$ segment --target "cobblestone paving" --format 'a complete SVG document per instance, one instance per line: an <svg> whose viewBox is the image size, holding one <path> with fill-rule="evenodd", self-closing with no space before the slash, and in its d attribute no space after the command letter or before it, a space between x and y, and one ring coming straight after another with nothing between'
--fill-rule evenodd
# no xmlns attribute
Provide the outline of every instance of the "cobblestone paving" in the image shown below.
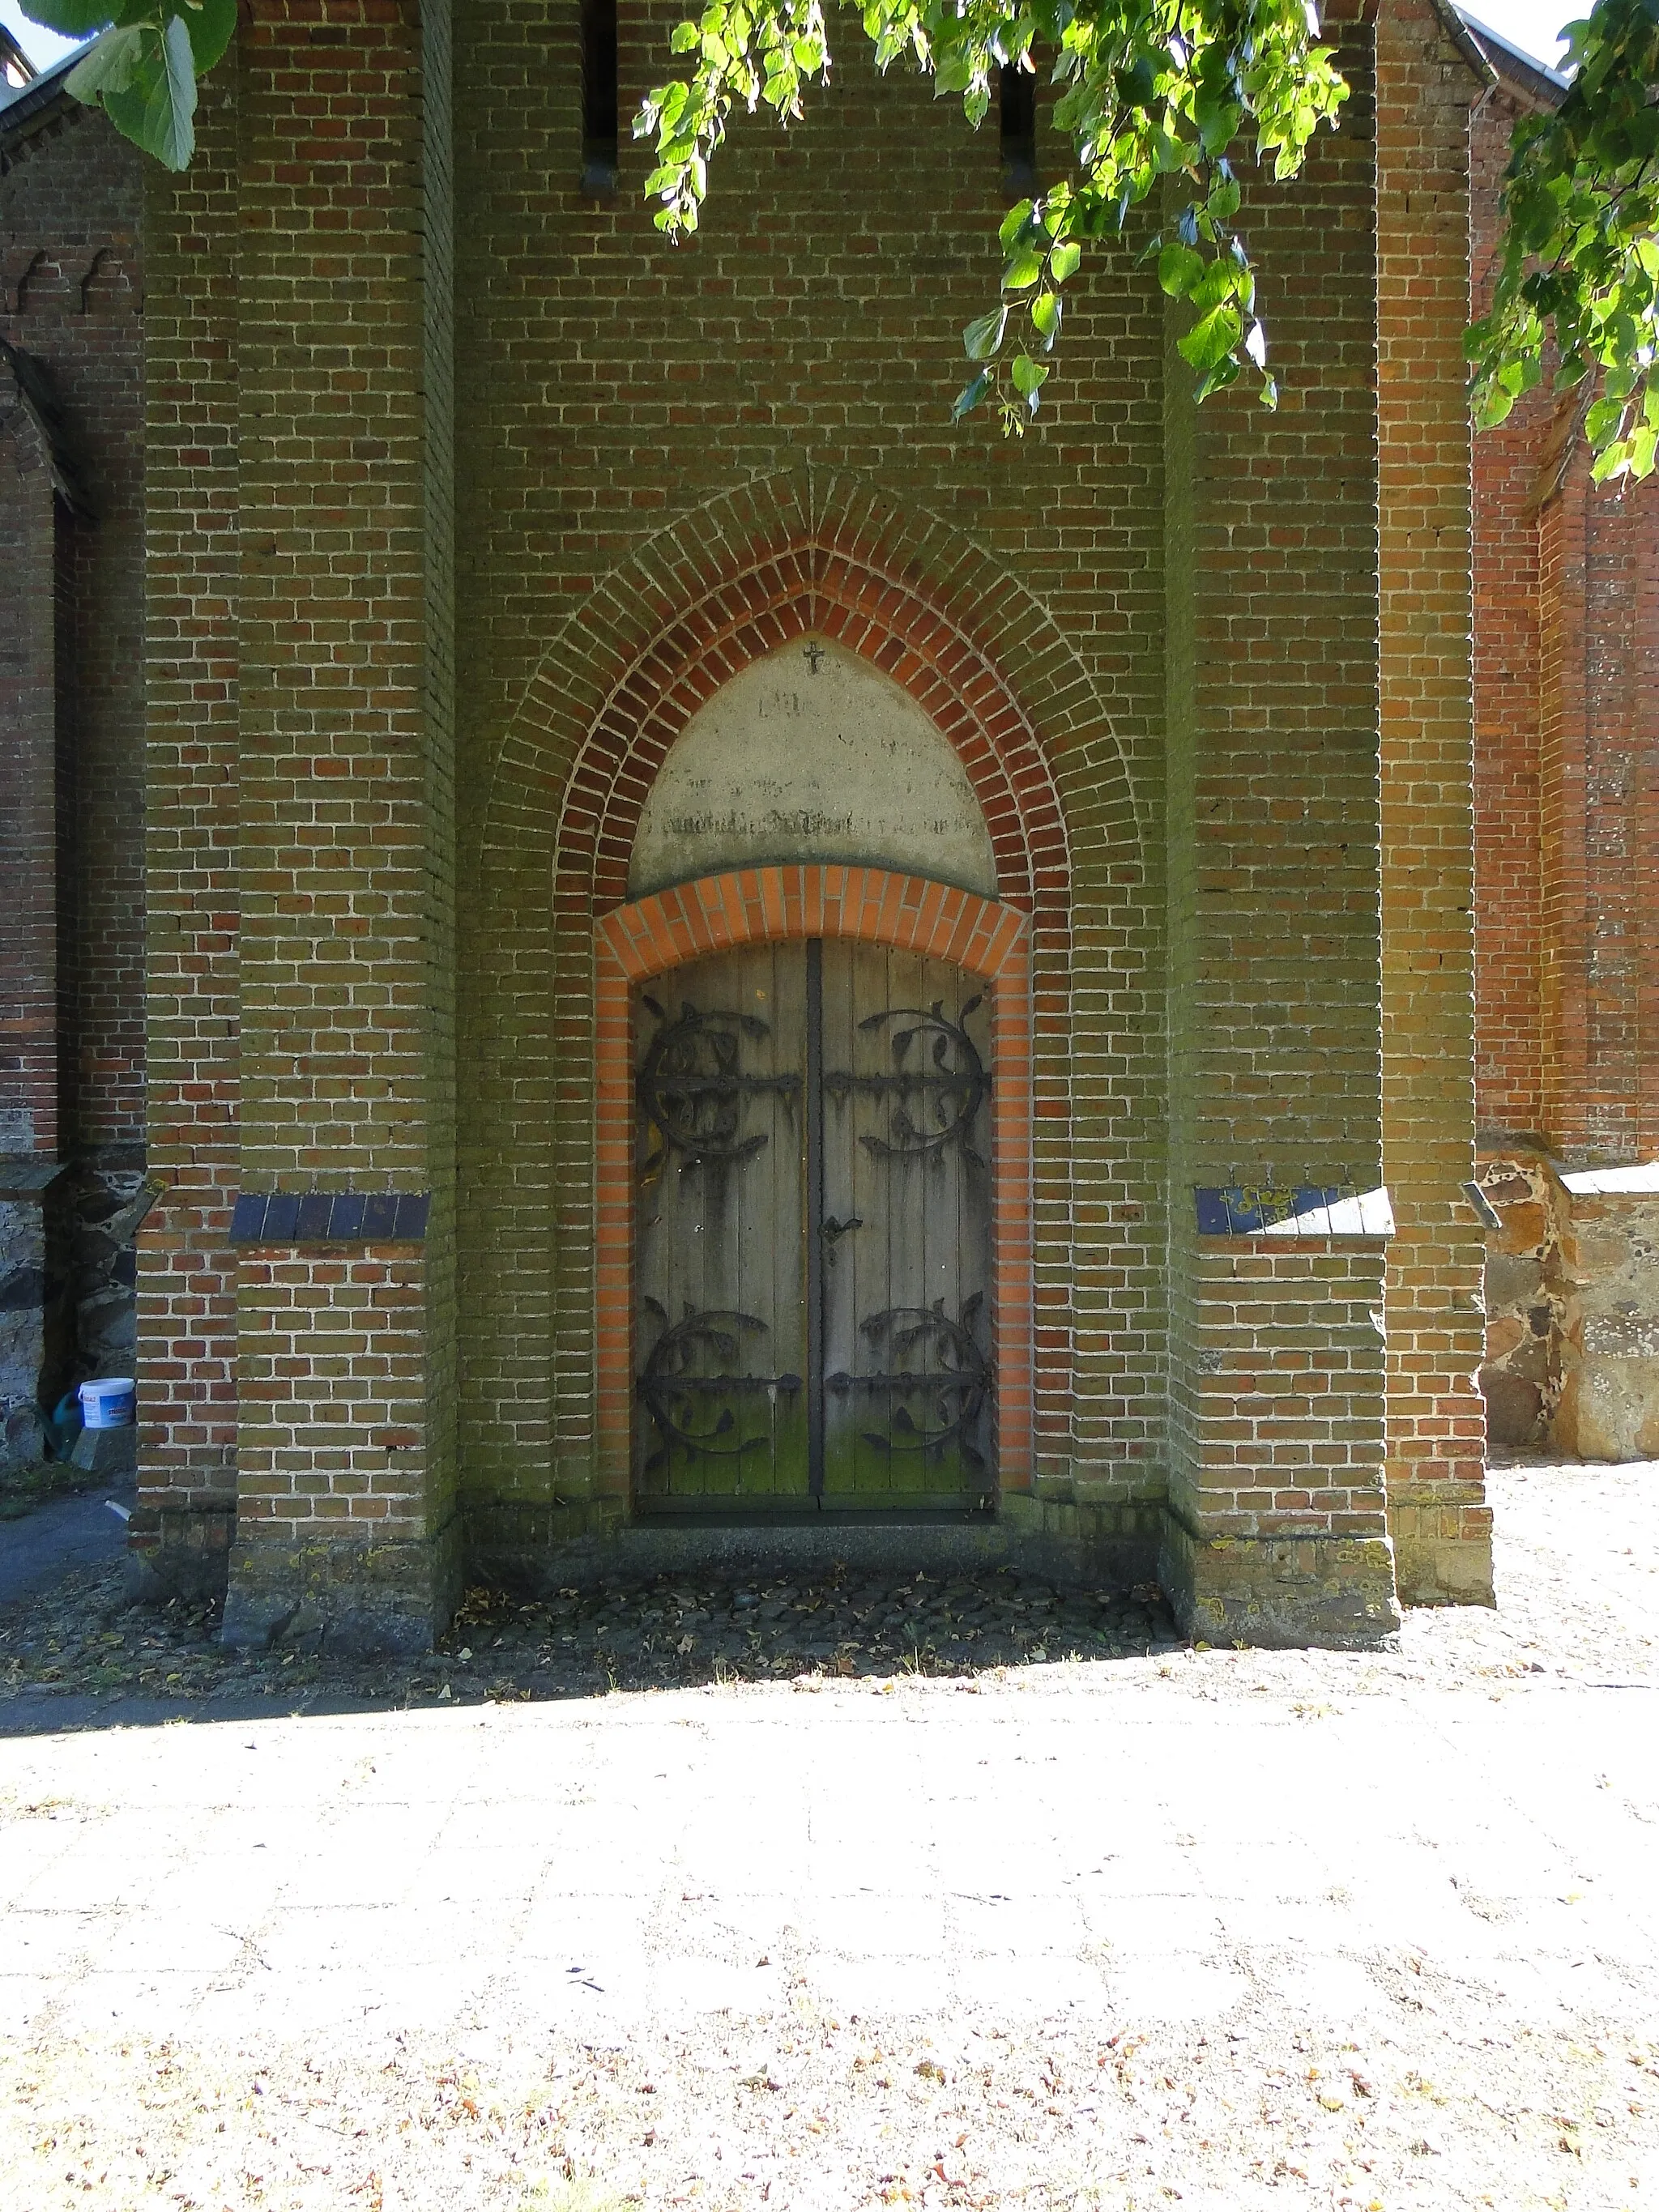
<svg viewBox="0 0 1659 2212"><path fill-rule="evenodd" d="M438 1666L384 1674L218 1657L194 1621L82 1623L63 1598L6 1619L15 1684L0 1727L70 1729L0 1740L0 2206L24 2208L392 2208L994 2206L1640 2208L1659 2196L1659 1470L1533 1468L1498 1476L1500 1610L1413 1614L1395 1652L1362 1656L1188 1650L1145 1601L1091 1608L1018 1581L601 1593L527 1613L477 1601ZM135 1668L107 1708L86 1688L87 1665Z"/></svg>
<svg viewBox="0 0 1659 2212"><path fill-rule="evenodd" d="M1060 1660L1113 1659L1177 1650L1182 1642L1158 1589L1079 1595L1007 1570L955 1577L757 1579L714 1583L678 1577L570 1590L534 1604L483 1588L471 1590L440 1650L428 1658L392 1664L343 1662L300 1648L252 1658L224 1651L216 1642L217 1607L177 1601L158 1610L127 1607L118 1566L70 1576L34 1601L0 1613L0 1697L22 1691L107 1698L132 1691L184 1700L234 1694L413 1702L569 1695L825 1674L837 1678L971 1674Z"/></svg>

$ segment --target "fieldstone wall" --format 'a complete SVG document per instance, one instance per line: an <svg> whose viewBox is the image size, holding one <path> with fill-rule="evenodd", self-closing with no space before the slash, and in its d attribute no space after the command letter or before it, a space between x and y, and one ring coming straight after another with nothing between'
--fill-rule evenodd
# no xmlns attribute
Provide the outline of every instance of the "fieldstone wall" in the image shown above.
<svg viewBox="0 0 1659 2212"><path fill-rule="evenodd" d="M0 1490L10 1476L39 1465L45 1450L40 1400L64 1362L65 1328L62 1240L53 1201L52 1165L19 1160L0 1168Z"/></svg>
<svg viewBox="0 0 1659 2212"><path fill-rule="evenodd" d="M1495 1447L1514 1449L1544 1442L1560 1395L1563 1297L1561 1277L1561 1200L1565 1197L1541 1156L1516 1150L1483 1161L1479 1180L1502 1225L1488 1234L1486 1273L1486 1342L1479 1382L1486 1404L1489 1440Z"/></svg>
<svg viewBox="0 0 1659 2212"><path fill-rule="evenodd" d="M1630 1461L1659 1457L1659 1189L1574 1189L1572 1183L1639 1179L1560 1170L1549 1156L1517 1147L1488 1157L1482 1164L1480 1184L1501 1220L1487 1238L1486 1351L1480 1377L1492 1444L1510 1449L1537 1446L1594 1460Z"/></svg>
<svg viewBox="0 0 1659 2212"><path fill-rule="evenodd" d="M1588 1459L1618 1461L1659 1459L1659 1190L1649 1194L1570 1192L1559 1246L1562 1298L1559 1394L1551 1435L1555 1448Z"/></svg>

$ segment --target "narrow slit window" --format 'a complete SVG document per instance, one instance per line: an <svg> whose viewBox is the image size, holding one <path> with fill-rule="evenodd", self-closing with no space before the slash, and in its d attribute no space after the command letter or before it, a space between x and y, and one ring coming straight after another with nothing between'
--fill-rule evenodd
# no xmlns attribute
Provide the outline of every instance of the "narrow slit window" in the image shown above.
<svg viewBox="0 0 1659 2212"><path fill-rule="evenodd" d="M1012 194L1028 195L1036 191L1036 79L1033 71L1023 66L1009 64L1000 71L999 110L1001 164L1004 185Z"/></svg>
<svg viewBox="0 0 1659 2212"><path fill-rule="evenodd" d="M617 0L581 0L581 76L582 125L581 191L592 198L610 198L617 189L618 160L618 42Z"/></svg>

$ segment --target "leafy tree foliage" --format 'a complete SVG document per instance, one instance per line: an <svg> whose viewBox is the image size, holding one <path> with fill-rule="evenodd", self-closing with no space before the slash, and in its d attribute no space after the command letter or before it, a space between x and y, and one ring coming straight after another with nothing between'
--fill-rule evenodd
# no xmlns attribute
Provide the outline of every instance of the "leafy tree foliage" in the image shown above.
<svg viewBox="0 0 1659 2212"><path fill-rule="evenodd" d="M1652 473L1659 451L1659 388L1654 381L1659 320L1659 0L1600 0L1589 18L1567 27L1572 85L1559 109L1523 118L1516 128L1503 191L1504 235L1492 307L1468 334L1476 420L1483 428L1503 421L1520 395L1540 381L1553 348L1558 389L1581 388L1595 477L1640 479Z"/></svg>
<svg viewBox="0 0 1659 2212"><path fill-rule="evenodd" d="M878 67L904 62L932 76L937 94L959 96L970 125L982 121L1001 69L1047 70L1058 89L1053 120L1072 142L1076 173L1011 209L1000 230L1004 260L998 302L963 333L971 375L954 404L958 416L992 399L1012 429L1036 410L1062 321L1063 292L1091 242L1122 231L1131 209L1151 197L1165 216L1152 244L1163 289L1193 309L1179 349L1194 372L1200 398L1252 373L1267 404L1276 401L1249 256L1238 222L1242 194L1229 152L1253 128L1256 157L1281 179L1297 173L1316 129L1334 123L1347 90L1320 37L1313 0L844 0L873 49ZM708 0L700 18L677 28L673 49L693 58L690 74L655 88L635 121L635 136L655 136L658 165L646 188L660 203L655 221L670 235L694 230L732 106L769 107L785 123L801 116L806 87L828 76L830 60L823 0Z"/></svg>
<svg viewBox="0 0 1659 2212"><path fill-rule="evenodd" d="M1316 130L1335 125L1347 89L1321 38L1314 0L842 0L883 70L898 63L931 76L937 95L958 97L970 125L985 118L1000 70L1045 70L1056 89L1052 120L1072 145L1073 172L1011 209L1000 230L1003 264L996 302L963 332L969 375L954 405L958 417L988 401L1014 430L1037 410L1061 326L1065 292L1092 243L1122 232L1132 208L1151 200L1160 219L1150 247L1163 289L1191 308L1179 346L1202 398L1249 374L1267 404L1276 401L1231 157L1242 141L1278 179L1297 174ZM1649 476L1659 459L1659 0L1598 0L1589 18L1568 27L1573 85L1559 109L1522 119L1502 195L1505 225L1492 305L1468 335L1476 422L1495 424L1544 376L1553 352L1559 389L1580 387L1596 478ZM733 108L769 108L784 125L802 117L806 94L831 69L825 0L710 0L672 39L690 69L651 92L635 122L635 136L655 138L656 165L647 182L659 228L674 236L695 230ZM99 36L68 81L77 98L102 103L118 130L175 171L193 152L197 77L221 57L235 30L236 0L25 0L26 13L64 36Z"/></svg>
<svg viewBox="0 0 1659 2212"><path fill-rule="evenodd" d="M68 89L82 102L102 104L118 131L173 171L185 169L193 152L198 76L222 58L236 28L236 0L27 0L24 12L37 22L69 39L103 33L68 77Z"/></svg>

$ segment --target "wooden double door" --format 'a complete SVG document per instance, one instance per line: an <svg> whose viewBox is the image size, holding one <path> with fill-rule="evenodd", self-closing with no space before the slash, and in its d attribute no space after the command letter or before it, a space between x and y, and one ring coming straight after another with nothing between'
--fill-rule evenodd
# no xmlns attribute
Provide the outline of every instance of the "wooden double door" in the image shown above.
<svg viewBox="0 0 1659 2212"><path fill-rule="evenodd" d="M634 1483L641 1509L744 1513L981 1509L994 1492L994 1422L988 1300L991 1245L989 1008L973 979L951 964L846 939L760 945L690 963L635 996L634 1047L636 1127Z"/></svg>

